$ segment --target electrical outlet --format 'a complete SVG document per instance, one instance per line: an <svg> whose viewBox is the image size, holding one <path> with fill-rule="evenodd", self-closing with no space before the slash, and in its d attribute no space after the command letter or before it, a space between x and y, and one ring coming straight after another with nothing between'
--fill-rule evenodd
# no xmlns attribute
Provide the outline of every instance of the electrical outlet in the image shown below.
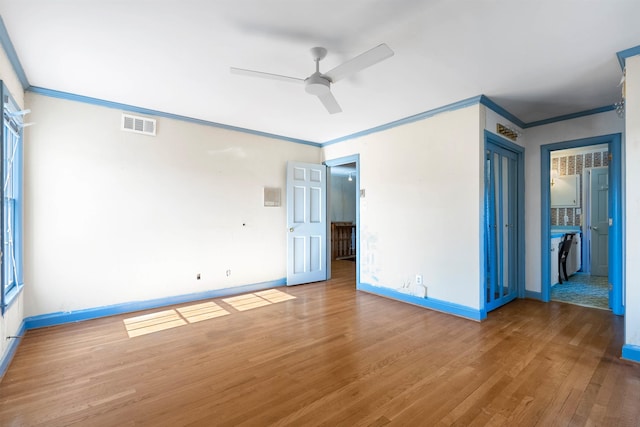
<svg viewBox="0 0 640 427"><path fill-rule="evenodd" d="M231 270L229 269L227 270L226 271L226 275L228 278L231 274Z"/></svg>
<svg viewBox="0 0 640 427"><path fill-rule="evenodd" d="M422 275L416 275L416 285L421 285L423 284L423 280Z"/></svg>

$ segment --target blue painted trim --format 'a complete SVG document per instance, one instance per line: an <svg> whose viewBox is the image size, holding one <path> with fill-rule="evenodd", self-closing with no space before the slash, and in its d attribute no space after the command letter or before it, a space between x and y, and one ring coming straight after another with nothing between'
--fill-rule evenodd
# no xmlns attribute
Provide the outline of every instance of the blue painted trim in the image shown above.
<svg viewBox="0 0 640 427"><path fill-rule="evenodd" d="M609 105L574 113L564 115L528 123L524 122L514 115L484 95L480 95L417 114L382 125L321 143L320 146L323 147L379 132L399 126L429 118L442 113L468 107L477 104L481 104L499 114L516 125L523 129L569 120L615 110L615 106Z"/></svg>
<svg viewBox="0 0 640 427"><path fill-rule="evenodd" d="M529 290L525 291L525 298L539 300L541 301L542 300L542 296L541 292L527 291Z"/></svg>
<svg viewBox="0 0 640 427"><path fill-rule="evenodd" d="M609 152L611 156L609 163L609 217L613 219L613 223L609 228L609 262L608 269L609 283L612 284L612 301L610 301L612 312L617 315L624 315L625 311L623 297L623 260L624 256L623 243L623 229L624 213L622 209L622 139L621 134L616 134L611 137L609 144Z"/></svg>
<svg viewBox="0 0 640 427"><path fill-rule="evenodd" d="M122 110L147 115L167 118L207 126L264 137L317 147L321 147L320 143L273 134L209 121L174 114L110 101L64 92L34 86L30 86L26 89L30 92L50 97L80 102L109 108Z"/></svg>
<svg viewBox="0 0 640 427"><path fill-rule="evenodd" d="M523 126L523 128L530 128L534 127L573 119L587 116L601 113L615 110L616 106L612 105L601 107L580 112L573 113L546 119L528 123Z"/></svg>
<svg viewBox="0 0 640 427"><path fill-rule="evenodd" d="M5 313L18 298L24 287L24 283L22 283L16 286L15 286L5 295L2 309L2 313Z"/></svg>
<svg viewBox="0 0 640 427"><path fill-rule="evenodd" d="M524 162L525 152L525 148L512 142L505 138L484 129L485 147L485 151L489 144L499 147L513 153L516 157L518 174L515 178L517 182L517 233L516 237L517 241L517 251L516 258L519 260L514 264L518 266L517 279L517 294L518 298L525 298L526 294L525 231L525 214L524 210L525 202L524 172L525 168ZM481 307L488 311L485 294L486 272L483 267L481 278ZM486 254L484 251L487 246L485 243L481 252L481 265L486 266L485 260ZM487 238L485 225L483 228L483 240ZM486 225L486 218L482 223ZM487 165L485 161L483 168ZM485 207L484 212L488 211Z"/></svg>
<svg viewBox="0 0 640 427"><path fill-rule="evenodd" d="M622 358L631 361L635 362L640 363L640 346L625 344L622 348Z"/></svg>
<svg viewBox="0 0 640 427"><path fill-rule="evenodd" d="M24 335L26 331L26 326L23 320L21 324L16 332L16 336L19 336L19 338L10 339L10 343L1 360L0 361L0 382L5 374L11 362ZM6 339L4 336L2 339Z"/></svg>
<svg viewBox="0 0 640 427"><path fill-rule="evenodd" d="M0 15L0 44L3 48L23 88L26 89L30 86L27 78L23 68L20 62L3 20Z"/></svg>
<svg viewBox="0 0 640 427"><path fill-rule="evenodd" d="M286 279L284 278L278 280L247 285L231 288L220 289L144 301L130 302L69 312L60 312L30 317L23 319L27 330L93 319L137 311L152 309L199 300L214 298L218 298L242 293L268 289L286 285Z"/></svg>
<svg viewBox="0 0 640 427"><path fill-rule="evenodd" d="M563 226L565 225L559 226L553 226L552 224L551 228L552 232L565 233L569 232L572 233L581 233L581 227L579 226Z"/></svg>
<svg viewBox="0 0 640 427"><path fill-rule="evenodd" d="M23 136L22 129L20 129L16 148L13 159L14 176L13 174L15 192L14 197L15 203L13 208L14 219L15 223L13 228L14 258L14 265L16 274L15 283L12 280L9 284L11 287L5 290L7 276L4 270L0 275L0 313L3 315L10 305L14 302L21 291L24 283L23 278L22 247L23 249L23 202L24 198L23 185ZM7 102L9 111L17 111L19 108L10 93L4 81L0 81L0 98L3 102ZM0 138L1 144L4 144L7 136L4 132L4 115L0 119ZM0 175L3 175L6 164L5 155L0 155ZM10 120L19 126L22 124L22 117L17 117ZM4 223L5 209L0 208L0 223ZM2 232L0 235L0 247L4 246L6 236ZM0 196L4 193L0 189ZM4 150L6 155L7 150Z"/></svg>
<svg viewBox="0 0 640 427"><path fill-rule="evenodd" d="M321 144L322 147L357 138L386 130L425 119L446 112L460 109L480 103L481 96L476 96L431 110L427 111L372 128L328 141Z"/></svg>
<svg viewBox="0 0 640 427"><path fill-rule="evenodd" d="M609 163L609 170L610 178L609 183L610 198L609 212L614 224L609 229L609 281L612 285L613 289L610 301L612 312L617 315L624 315L624 309L622 297L625 284L623 278L623 242L622 238L623 224L621 180L622 174L622 161L621 134L618 133L542 145L540 149L541 190L541 238L542 300L547 303L550 299L550 246L551 232L550 209L550 171L551 151L567 149L600 144L608 144L612 159Z"/></svg>
<svg viewBox="0 0 640 427"><path fill-rule="evenodd" d="M636 46L619 52L618 51L617 55L621 68L624 69L626 65L626 58L632 57L633 56L640 55L640 46Z"/></svg>
<svg viewBox="0 0 640 427"><path fill-rule="evenodd" d="M362 291L423 307L465 318L478 321L485 319L487 315L486 311L482 310L477 310L473 308L430 298L422 298L415 296L402 293L390 288L375 286L364 283L359 283L356 288Z"/></svg>
<svg viewBox="0 0 640 427"><path fill-rule="evenodd" d="M551 272L551 224L550 211L551 207L550 198L550 177L551 159L550 155L551 149L541 146L540 165L541 174L540 178L541 198L541 272L542 276L541 281L541 300L549 303L550 299L551 280L550 276Z"/></svg>
<svg viewBox="0 0 640 427"><path fill-rule="evenodd" d="M329 159L324 161L324 164L329 167L332 167L339 166L351 163L356 163L356 167L357 166L359 159L359 154L353 154L355 155L351 155L334 159Z"/></svg>
<svg viewBox="0 0 640 427"><path fill-rule="evenodd" d="M34 86L29 86L24 90L45 96L74 101L153 116L161 117L229 130L306 145L317 147L324 147L386 130L425 119L446 112L453 111L474 105L481 104L501 115L523 129L536 126L567 120L614 110L615 106L605 106L594 109L529 123L525 123L484 95L473 97L372 128L324 142L315 142L244 128L179 115L90 97Z"/></svg>
<svg viewBox="0 0 640 427"><path fill-rule="evenodd" d="M329 167L337 166L351 163L355 163L356 167L356 241L356 284L360 283L360 258L361 248L360 241L361 237L360 232L361 227L360 218L360 155L357 154L334 159L325 160L324 164Z"/></svg>
<svg viewBox="0 0 640 427"><path fill-rule="evenodd" d="M480 96L480 103L488 108L499 114L505 118L521 128L525 128L526 124L521 120L514 115L509 112L484 95Z"/></svg>
<svg viewBox="0 0 640 427"><path fill-rule="evenodd" d="M4 142L7 137L5 134L4 117L4 107L3 104L0 108L2 115L0 118L0 148L3 152L0 152L0 176L4 176L4 169L5 165L4 152L6 151L4 148ZM6 300L8 295L5 288L6 284L6 269L3 265L0 269L0 314L4 315L5 311L8 306L8 304ZM0 224L2 224L2 230L0 234L0 252L4 251L5 241L5 217L4 219L5 209L0 205ZM0 104L4 103L6 87L3 81L0 85ZM0 264L4 264L4 256L0 255ZM1 186L0 189L0 197L4 197L4 192Z"/></svg>

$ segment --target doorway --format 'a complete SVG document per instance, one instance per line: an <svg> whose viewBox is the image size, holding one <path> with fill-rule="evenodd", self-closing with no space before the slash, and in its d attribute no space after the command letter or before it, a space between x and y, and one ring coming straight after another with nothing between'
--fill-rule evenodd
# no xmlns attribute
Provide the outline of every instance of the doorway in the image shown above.
<svg viewBox="0 0 640 427"><path fill-rule="evenodd" d="M622 264L621 139L621 134L614 134L550 144L541 146L541 197L542 213L541 218L542 280L541 299L547 303L551 299L553 278L558 266L554 262L557 256L556 240L559 235L573 234L580 237L580 268L576 273L582 274L585 282L589 280L606 281L603 285L608 297L608 305L614 314L624 315L623 298ZM563 167L565 171L564 176L574 175L580 179L581 187L578 194L582 200L577 200L573 206L553 206L551 193L554 182L560 177ZM563 153L565 149L570 154L582 153L583 164L579 167L575 158L572 162L567 159L563 165L558 155ZM597 159L598 146L604 146L606 151L600 151L599 160L587 163L587 154L591 152L591 159ZM593 263L594 251L597 258ZM580 174L575 173L582 167Z"/></svg>
<svg viewBox="0 0 640 427"><path fill-rule="evenodd" d="M523 148L485 131L484 199L485 211L485 275L483 295L483 306L487 312L495 309L522 295L523 283L523 234L524 228L523 201Z"/></svg>
<svg viewBox="0 0 640 427"><path fill-rule="evenodd" d="M609 151L608 144L599 144L560 150L551 151L551 180L550 184L551 202L551 259L550 300L603 309L609 309L608 270L608 199ZM571 239L571 243L562 247L563 241Z"/></svg>
<svg viewBox="0 0 640 427"><path fill-rule="evenodd" d="M360 181L359 154L325 161L324 164L329 168L327 216L328 220L327 239L327 260L331 263L351 263L356 269L356 284L359 283L360 237L359 223L360 195ZM335 278L331 269L329 277ZM335 269L336 274L345 269Z"/></svg>

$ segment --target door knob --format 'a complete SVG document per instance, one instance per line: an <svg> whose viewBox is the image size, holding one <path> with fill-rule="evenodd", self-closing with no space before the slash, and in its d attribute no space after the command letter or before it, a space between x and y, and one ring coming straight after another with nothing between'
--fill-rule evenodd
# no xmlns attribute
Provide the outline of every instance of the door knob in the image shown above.
<svg viewBox="0 0 640 427"><path fill-rule="evenodd" d="M594 230L598 230L598 226L592 226L591 229Z"/></svg>
<svg viewBox="0 0 640 427"><path fill-rule="evenodd" d="M293 232L294 230L293 226L292 228L291 226L289 229L290 232Z"/></svg>

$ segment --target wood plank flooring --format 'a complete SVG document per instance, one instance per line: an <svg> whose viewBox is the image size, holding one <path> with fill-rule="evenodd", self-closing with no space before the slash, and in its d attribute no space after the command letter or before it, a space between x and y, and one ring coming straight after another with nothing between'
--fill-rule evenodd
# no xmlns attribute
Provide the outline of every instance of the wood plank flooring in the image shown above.
<svg viewBox="0 0 640 427"><path fill-rule="evenodd" d="M278 290L295 297L240 311L220 299L212 300L230 314L187 324L129 338L123 319L154 313L150 311L28 331L0 386L0 426L262 426L266 425L393 426L532 426L567 425L640 426L640 365L620 360L624 320L606 311L554 302L547 304L529 300L517 300L489 314L488 320L479 323L355 291L354 262L342 261L334 264L334 280ZM165 308L178 310L191 304Z"/></svg>

